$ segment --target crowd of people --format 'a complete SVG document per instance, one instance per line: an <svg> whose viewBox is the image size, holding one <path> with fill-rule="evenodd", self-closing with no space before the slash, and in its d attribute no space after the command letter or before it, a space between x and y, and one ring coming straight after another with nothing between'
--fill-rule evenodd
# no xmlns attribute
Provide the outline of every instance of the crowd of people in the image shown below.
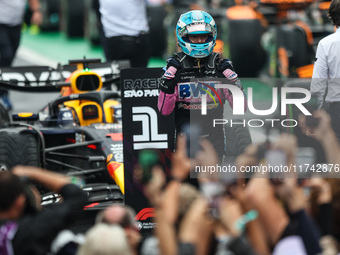
<svg viewBox="0 0 340 255"><path fill-rule="evenodd" d="M0 172L0 222L0 250L2 255L13 254L62 254L66 255L75 254L81 255L104 254L230 254L338 254L340 237L338 200L340 195L338 172L335 168L331 175L322 175L314 173L307 178L302 178L296 172L286 173L278 179L256 173L246 177L241 175L227 181L222 175L226 173L199 173L198 178L198 185L191 184L188 179L195 165L208 166L219 164L219 158L212 144L206 139L201 139L201 150L197 152L195 158L188 158L185 135L179 135L177 139L177 147L172 157L171 176L166 176L163 169L155 164L152 170L152 177L149 182L144 184L144 192L155 211L154 221L157 226L151 235L143 236L137 227L134 210L128 205L112 205L97 213L94 225L82 234L71 232L68 228L70 224L80 213L87 201L85 193L65 176L35 167L18 166L9 171ZM331 125L330 117L324 110L316 111L314 116L320 120L318 126L312 129L305 125L305 116L299 116L301 130L322 144L327 160L325 164L339 167L340 163L339 158L340 148ZM286 165L296 164L298 145L296 136L283 132L271 145L271 149L281 150L286 155ZM241 166L253 166L266 163L259 156L258 152L260 145L252 144L240 155L235 158L235 165L239 170ZM52 207L41 208L39 193L36 189L40 185L62 195L63 200Z"/></svg>
<svg viewBox="0 0 340 255"><path fill-rule="evenodd" d="M203 11L191 11L181 16L176 31L181 51L170 58L160 80L159 112L166 115L175 110L176 132L176 148L172 156L169 176L160 165L153 165L150 181L143 183L144 194L155 211L154 222L156 226L151 234L143 236L137 226L136 213L129 205L114 204L97 213L94 224L84 233L75 233L69 228L87 203L87 194L66 176L36 167L17 166L9 171L0 171L0 255L91 255L134 254L148 255L155 254L170 255L213 254L217 255L284 254L321 254L328 255L340 253L340 239L339 196L340 146L331 120L333 116L322 110L315 111L312 116L318 121L311 127L305 115L299 115L299 128L301 132L320 144L326 157L324 162L317 162L302 171L298 164L299 136L282 132L270 145L252 144L233 160L237 172L232 176L225 176L225 172L202 172L192 176L196 166L209 167L223 164L224 146L221 129L216 138L211 130L206 129L198 151L191 157L187 150L187 138L182 132L183 124L190 124L193 110L183 107L201 103L192 97L185 98L179 88L193 78L225 78L243 92L243 88L230 60L220 58L213 50L216 38L216 25L211 16ZM137 37L139 45L148 41L144 34L148 29L144 17L140 17L140 26L133 34L123 35L104 26L108 50L113 42L130 42L134 49ZM244 175L240 168L259 169L269 163L262 151L277 150L284 156L284 165L293 170L272 176L269 172L254 171ZM49 207L41 207L40 191L47 188L63 198ZM114 20L106 20L105 11L117 7L113 2L100 0L103 21L109 22ZM223 115L222 104L219 109L211 100L209 118ZM233 97L227 89L220 92L233 108ZM120 52L106 52L114 58ZM308 176L299 174L308 172ZM319 171L314 170L319 165Z"/></svg>
<svg viewBox="0 0 340 255"><path fill-rule="evenodd" d="M234 180L222 181L221 175L198 176L199 182L199 188L181 182L190 174L190 164L185 153L185 142L182 137L178 141L177 151L174 153L172 170L173 180L166 184L166 189L162 191L165 179L162 172L158 169L154 169L152 182L146 186L146 193L155 209L157 226L155 233L158 243L159 254L338 254L337 200L339 180L336 175L328 176L313 175L308 178L303 178L295 173L287 173L278 179L255 174L248 178L240 176ZM328 164L339 165L339 145L334 132L331 127L329 115L323 111L315 112L316 117L320 119L320 125L312 130L305 126L305 117L300 117L301 128L320 142L325 150ZM297 138L293 135L283 133L271 146L272 149L279 149L285 153L287 166L296 163L296 154L298 147ZM252 144L248 147L245 152L237 157L235 163L238 169L243 166L249 166L265 164L258 155L259 145ZM215 165L218 158L212 154L213 148L208 141L202 141L203 152L198 152L195 163L191 162L191 166L196 165ZM221 181L223 185L219 192L213 191L207 192L204 188L206 182L211 183L216 187Z"/></svg>

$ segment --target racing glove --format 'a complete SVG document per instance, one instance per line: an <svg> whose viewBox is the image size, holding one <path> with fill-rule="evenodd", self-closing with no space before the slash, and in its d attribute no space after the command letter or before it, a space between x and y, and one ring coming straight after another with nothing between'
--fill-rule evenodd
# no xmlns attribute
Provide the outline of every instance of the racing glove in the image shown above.
<svg viewBox="0 0 340 255"><path fill-rule="evenodd" d="M177 71L181 69L181 64L179 60L175 57L170 57L167 62L167 65L165 69L164 67L164 73L160 80L159 87L162 92L169 94L173 94L175 90L175 88L179 79L178 78L179 72Z"/></svg>
<svg viewBox="0 0 340 255"><path fill-rule="evenodd" d="M218 64L218 66L217 70L223 74L225 78L226 78L239 88L243 90L243 87L239 79L237 74L234 70L232 63L229 59L221 59Z"/></svg>

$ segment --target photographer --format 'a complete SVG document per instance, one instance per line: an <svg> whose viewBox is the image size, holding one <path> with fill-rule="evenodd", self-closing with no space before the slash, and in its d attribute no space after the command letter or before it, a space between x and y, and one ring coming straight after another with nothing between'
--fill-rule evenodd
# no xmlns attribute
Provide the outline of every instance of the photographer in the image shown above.
<svg viewBox="0 0 340 255"><path fill-rule="evenodd" d="M86 202L86 196L81 189L71 183L67 177L59 174L35 167L18 166L9 171L0 172L0 254L5 255L11 255L15 254L26 255L24 254L44 255L49 251L51 243L58 233L60 231L68 226L74 218L76 211L82 209ZM39 193L27 180L33 181L42 185L54 192L61 194L63 201L41 211Z"/></svg>

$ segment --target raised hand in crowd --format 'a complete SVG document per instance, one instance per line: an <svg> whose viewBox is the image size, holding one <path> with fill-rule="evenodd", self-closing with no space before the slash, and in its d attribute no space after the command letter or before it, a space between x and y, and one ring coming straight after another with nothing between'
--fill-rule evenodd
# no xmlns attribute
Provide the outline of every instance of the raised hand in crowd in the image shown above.
<svg viewBox="0 0 340 255"><path fill-rule="evenodd" d="M313 117L318 119L318 123L315 127L311 127L307 125L306 116L302 115L299 115L299 123L302 130L304 132L308 135L320 141L325 151L326 156L327 160L327 163L336 164L340 163L339 157L340 153L340 147L334 131L331 125L331 120L329 114L323 110L320 110L313 112Z"/></svg>
<svg viewBox="0 0 340 255"><path fill-rule="evenodd" d="M193 201L191 205L186 213L180 223L178 236L179 246L179 252L184 254L185 249L191 249L193 253L190 254L200 254L204 255L209 253L209 247L211 246L213 221L208 213L209 209L208 201L203 197L199 197Z"/></svg>
<svg viewBox="0 0 340 255"><path fill-rule="evenodd" d="M268 176L264 176L259 173L257 173L250 179L245 188L245 193L249 206L257 211L259 215L258 219L265 235L265 239L268 240L268 247L274 246L278 241L282 233L289 221L289 219L284 209L277 199L272 185ZM235 163L238 169L248 166L255 166L259 164L259 160L258 155L259 145L252 144L248 146L242 154L237 157Z"/></svg>

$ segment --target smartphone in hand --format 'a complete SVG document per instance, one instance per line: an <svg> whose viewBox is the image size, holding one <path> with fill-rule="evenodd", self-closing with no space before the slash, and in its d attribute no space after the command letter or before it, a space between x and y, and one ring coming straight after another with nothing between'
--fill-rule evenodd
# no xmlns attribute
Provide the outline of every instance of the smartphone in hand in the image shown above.
<svg viewBox="0 0 340 255"><path fill-rule="evenodd" d="M197 152L202 149L201 145L200 144L201 128L196 124L187 124L182 128L183 132L186 136L186 142L187 154L189 158L195 158Z"/></svg>
<svg viewBox="0 0 340 255"><path fill-rule="evenodd" d="M140 151L139 154L138 158L139 164L142 170L141 182L144 184L148 183L151 180L152 176L152 168L156 165L161 165L159 158L159 154L157 150L146 149Z"/></svg>

